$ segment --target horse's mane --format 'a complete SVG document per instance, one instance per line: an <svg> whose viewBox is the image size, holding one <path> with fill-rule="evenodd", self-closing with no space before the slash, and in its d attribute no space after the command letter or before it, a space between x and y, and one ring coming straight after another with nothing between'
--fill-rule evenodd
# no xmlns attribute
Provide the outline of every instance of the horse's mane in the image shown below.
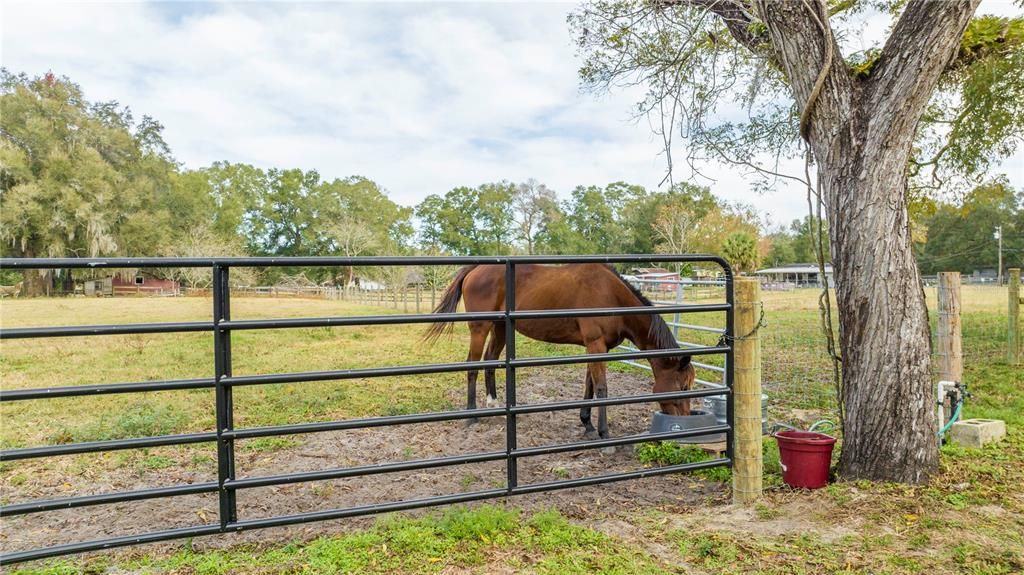
<svg viewBox="0 0 1024 575"><path fill-rule="evenodd" d="M650 314L651 321L649 332L649 336L657 349L674 349L679 348L678 342L667 324L661 316L657 314ZM614 267L607 265L606 267L615 275L623 285L627 287L634 296L645 306L654 307L654 303L649 300L641 291L623 277Z"/></svg>

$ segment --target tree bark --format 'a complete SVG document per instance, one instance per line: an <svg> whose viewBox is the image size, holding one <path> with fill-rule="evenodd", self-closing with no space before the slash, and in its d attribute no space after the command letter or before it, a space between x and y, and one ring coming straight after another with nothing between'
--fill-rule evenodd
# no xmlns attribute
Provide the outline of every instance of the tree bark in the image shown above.
<svg viewBox="0 0 1024 575"><path fill-rule="evenodd" d="M906 181L903 170L875 170L872 177L864 178L846 168L849 164L906 166L906 154L886 148L880 142L868 142L819 163L819 185L824 195L830 223L836 295L840 320L840 346L843 362L844 437L839 468L844 477L919 483L937 469L938 455L930 365L930 337L927 311L918 269L912 254L905 194Z"/></svg>
<svg viewBox="0 0 1024 575"><path fill-rule="evenodd" d="M49 287L52 281L50 275L52 270L42 270L31 269L23 271L23 282L20 297L41 297L47 295ZM20 257L29 258L36 258L34 249L25 249Z"/></svg>
<svg viewBox="0 0 1024 575"><path fill-rule="evenodd" d="M41 297L47 295L48 289L51 283L50 270L33 270L24 270L21 297Z"/></svg>
<svg viewBox="0 0 1024 575"><path fill-rule="evenodd" d="M758 0L758 13L766 23L774 54L784 69L799 107L812 106L807 138L817 160L819 188L828 215L840 321L840 347L843 359L844 439L839 470L844 477L919 483L938 468L938 455L930 367L930 334L923 290L911 247L906 196L906 169L918 121L941 73L955 53L966 25L980 0L935 1L911 0L898 22L869 80L854 78L842 59L828 24L827 11L821 0L793 1ZM825 62L828 43L835 54L819 95L810 97Z"/></svg>

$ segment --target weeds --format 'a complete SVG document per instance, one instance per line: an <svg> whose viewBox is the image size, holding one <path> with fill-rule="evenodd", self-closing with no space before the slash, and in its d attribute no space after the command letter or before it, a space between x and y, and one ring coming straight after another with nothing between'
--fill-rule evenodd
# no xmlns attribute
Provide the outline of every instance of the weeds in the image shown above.
<svg viewBox="0 0 1024 575"><path fill-rule="evenodd" d="M643 464L662 466L701 462L711 460L716 458L699 447L692 445L681 444L669 441L663 441L658 443L650 442L638 445L635 451L637 459ZM726 482L731 480L731 470L726 467L714 467L693 472L696 475L714 481Z"/></svg>

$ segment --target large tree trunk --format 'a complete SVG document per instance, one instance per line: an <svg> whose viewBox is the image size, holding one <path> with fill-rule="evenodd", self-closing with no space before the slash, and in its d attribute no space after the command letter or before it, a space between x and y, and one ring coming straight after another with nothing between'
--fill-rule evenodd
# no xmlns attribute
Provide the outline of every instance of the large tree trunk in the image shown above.
<svg viewBox="0 0 1024 575"><path fill-rule="evenodd" d="M909 1L868 79L855 78L847 67L828 24L828 12L822 0L791 2L759 0L756 9L767 25L774 54L786 74L798 106L809 114L807 137L818 163L818 182L828 214L840 323L840 348L843 360L844 438L839 469L844 477L919 483L937 469L938 455L930 367L930 339L927 312L919 274L911 249L906 196L906 169L917 125L941 73L955 53L964 30L980 0ZM819 71L828 71L819 86Z"/></svg>
<svg viewBox="0 0 1024 575"><path fill-rule="evenodd" d="M840 325L840 345L843 361L844 438L839 471L845 477L919 483L938 468L938 450L930 368L930 337L927 310L917 265L912 254L906 202L903 150L894 150L876 142L867 142L819 164L819 184L825 196L831 232L831 242ZM850 170L850 166L875 166L870 170Z"/></svg>
<svg viewBox="0 0 1024 575"><path fill-rule="evenodd" d="M32 269L23 271L23 283L20 297L39 297L48 295L49 289L52 283L51 274L52 270ZM30 249L23 252L22 257L27 258L34 258L35 254L34 250Z"/></svg>
<svg viewBox="0 0 1024 575"><path fill-rule="evenodd" d="M24 270L24 277L21 297L39 297L47 295L52 281L50 277L50 270Z"/></svg>

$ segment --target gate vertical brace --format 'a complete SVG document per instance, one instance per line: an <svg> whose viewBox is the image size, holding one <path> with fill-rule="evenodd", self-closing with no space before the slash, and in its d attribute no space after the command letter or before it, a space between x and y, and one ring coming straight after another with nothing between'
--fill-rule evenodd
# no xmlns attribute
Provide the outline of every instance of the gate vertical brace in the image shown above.
<svg viewBox="0 0 1024 575"><path fill-rule="evenodd" d="M674 313L673 322L673 334L677 342L680 340L680 327L679 325L682 320L681 315L678 311ZM676 285L676 290L675 305L681 305L684 301L684 294L683 292L684 286L681 280Z"/></svg>
<svg viewBox="0 0 1024 575"><path fill-rule="evenodd" d="M220 322L230 320L230 295L229 268L221 265L213 265L213 313L214 335L216 419L219 502L219 517L221 529L226 529L227 524L237 522L236 492L232 489L227 489L225 483L235 479L234 442L232 438L223 437L224 432L233 430L233 412L232 387L223 384L223 378L231 376L232 371L231 348L231 332L220 328Z"/></svg>
<svg viewBox="0 0 1024 575"><path fill-rule="evenodd" d="M515 309L515 264L510 260L506 260L505 294L505 312L506 358L505 391L506 445L507 489L510 495L517 486L517 461L515 455L517 443L516 415L510 410L516 405L516 371L511 362L516 359L516 335L514 319L510 315Z"/></svg>
<svg viewBox="0 0 1024 575"><path fill-rule="evenodd" d="M726 298L729 308L726 312L726 329L725 338L728 348L725 354L725 367L724 382L729 391L726 397L726 416L728 428L726 435L726 450L727 458L732 462L735 454L734 447L735 440L734 395L734 372L735 324L735 286L733 274L731 268L725 267L726 282L725 286ZM734 467L734 463L730 462L730 467Z"/></svg>

